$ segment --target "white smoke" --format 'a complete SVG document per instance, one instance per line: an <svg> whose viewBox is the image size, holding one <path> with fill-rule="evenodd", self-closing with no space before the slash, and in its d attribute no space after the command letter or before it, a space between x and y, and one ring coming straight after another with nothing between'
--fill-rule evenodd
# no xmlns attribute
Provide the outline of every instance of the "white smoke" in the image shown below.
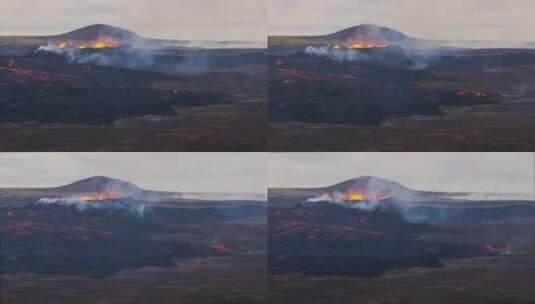
<svg viewBox="0 0 535 304"><path fill-rule="evenodd" d="M369 62L382 63L391 66L397 66L416 70L425 69L433 62L445 54L459 56L460 55L438 49L420 49L418 50L405 48L399 45L392 45L387 48L381 48L365 51L358 49L336 48L328 46L307 46L304 53L311 55L324 57L338 61L365 62Z"/></svg>
<svg viewBox="0 0 535 304"><path fill-rule="evenodd" d="M328 57L328 58L339 61L366 61L370 59L369 55L363 52L357 50L345 49L336 49L326 46L317 47L309 46L305 49L305 53L312 55Z"/></svg>
<svg viewBox="0 0 535 304"><path fill-rule="evenodd" d="M326 202L341 205L347 207L368 211L372 211L379 207L382 203L377 199L373 199L373 198L365 200L353 202L347 202L345 198L347 196L343 193L338 191L334 191L330 193L325 193L315 197L307 199L305 203L315 203Z"/></svg>
<svg viewBox="0 0 535 304"><path fill-rule="evenodd" d="M139 202L131 198L123 198L115 200L89 201L84 200L77 196L73 196L69 197L43 197L38 200L38 204L47 205L54 205L56 204L66 206L73 206L82 211L93 209L105 209L126 210L138 216L143 217L148 209L147 205Z"/></svg>
<svg viewBox="0 0 535 304"><path fill-rule="evenodd" d="M48 52L64 56L68 59L69 62L76 62L78 57L79 57L79 50L75 48L61 48L55 44L51 43L47 43L47 45L39 46L36 52Z"/></svg>
<svg viewBox="0 0 535 304"><path fill-rule="evenodd" d="M391 204L395 201L395 205L403 214L407 218L412 217L411 212L414 206L414 202L422 199L415 192L396 183L376 178L368 178L364 183L360 181L355 184L351 185L343 192L336 190L318 195L318 196L307 199L305 203L319 203L324 202L340 205L346 207L369 211L373 211L384 206ZM348 203L346 193L351 190L364 194L364 199L360 201L349 201ZM385 195L393 200L384 200Z"/></svg>
<svg viewBox="0 0 535 304"><path fill-rule="evenodd" d="M93 64L105 66L114 66L134 68L136 67L149 66L153 65L155 61L154 56L151 52L138 50L131 47L122 48L118 54L109 54L101 52L88 52L73 46L68 46L61 48L57 45L53 43L48 43L47 45L43 45L37 48L36 52L47 52L63 56L71 63L89 64Z"/></svg>
<svg viewBox="0 0 535 304"><path fill-rule="evenodd" d="M52 52L58 54L62 54L66 51L65 50L60 48L56 45L51 43L46 44L48 45L39 46L37 50L38 52L43 51L48 52Z"/></svg>
<svg viewBox="0 0 535 304"><path fill-rule="evenodd" d="M166 61L162 63L157 61L158 55L158 51L141 45L123 45L117 48L112 52L108 50L97 51L93 52L75 47L69 46L62 48L53 43L48 43L37 48L36 52L46 52L51 53L65 57L69 63L89 64L93 64L101 66L109 66L151 71L158 71L171 74L178 73L186 73L205 72L209 67L209 62L207 56L201 53L189 53L173 63ZM67 44L71 46L76 44Z"/></svg>

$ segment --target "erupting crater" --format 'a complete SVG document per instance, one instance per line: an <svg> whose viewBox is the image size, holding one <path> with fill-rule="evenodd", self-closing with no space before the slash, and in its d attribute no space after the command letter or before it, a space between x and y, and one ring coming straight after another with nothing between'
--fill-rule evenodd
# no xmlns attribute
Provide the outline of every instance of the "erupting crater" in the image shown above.
<svg viewBox="0 0 535 304"><path fill-rule="evenodd" d="M91 41L82 41L78 42L66 41L62 41L56 45L61 49L98 49L115 48L119 46L119 42L117 40L108 38L104 38Z"/></svg>
<svg viewBox="0 0 535 304"><path fill-rule="evenodd" d="M338 49L344 48L347 49L367 49L382 48L386 48L390 45L389 44L386 40L353 40L342 45L338 44L334 44L333 48Z"/></svg>
<svg viewBox="0 0 535 304"><path fill-rule="evenodd" d="M337 191L325 193L319 196L313 198L309 198L307 202L333 203L342 204L358 204L379 203L384 202L391 197L390 193L384 192L379 192L377 193L369 191L358 189L354 189L350 188L343 192Z"/></svg>
<svg viewBox="0 0 535 304"><path fill-rule="evenodd" d="M390 195L387 193L382 193L376 194L368 193L365 191L350 189L345 193L344 197L344 201L347 202L351 202L372 201L384 201L390 198Z"/></svg>
<svg viewBox="0 0 535 304"><path fill-rule="evenodd" d="M121 197L117 192L113 191L109 190L111 191L107 191L100 193L96 193L84 194L79 197L80 201L91 202L108 201L112 201L121 199Z"/></svg>

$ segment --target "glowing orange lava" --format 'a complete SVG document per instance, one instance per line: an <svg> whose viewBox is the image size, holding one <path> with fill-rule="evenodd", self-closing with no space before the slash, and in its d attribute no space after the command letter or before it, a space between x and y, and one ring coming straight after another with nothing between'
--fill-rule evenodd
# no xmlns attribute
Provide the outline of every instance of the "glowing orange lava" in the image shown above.
<svg viewBox="0 0 535 304"><path fill-rule="evenodd" d="M360 201L364 200L364 195L358 192L353 190L349 190L345 195L345 200L348 201Z"/></svg>
<svg viewBox="0 0 535 304"><path fill-rule="evenodd" d="M383 193L375 195L366 194L360 191L351 189L345 193L344 200L348 202L354 202L365 201L369 200L382 201L386 200L390 198L390 195L386 193Z"/></svg>
<svg viewBox="0 0 535 304"><path fill-rule="evenodd" d="M113 191L105 191L107 192L99 193L95 193L85 194L80 196L80 200L85 201L95 201L112 200L116 200L120 198L119 194Z"/></svg>
<svg viewBox="0 0 535 304"><path fill-rule="evenodd" d="M224 244L220 243L216 243L211 246L213 250L217 253L231 253L232 251L233 250L229 248Z"/></svg>
<svg viewBox="0 0 535 304"><path fill-rule="evenodd" d="M385 48L389 46L388 42L384 40L356 40L345 44L344 46L338 45L333 46L338 49L344 47L342 48L353 49L364 49L381 48Z"/></svg>
<svg viewBox="0 0 535 304"><path fill-rule="evenodd" d="M114 48L118 47L119 43L115 40L111 39L100 39L95 41L81 42L76 43L66 42L60 42L57 46L62 49L68 48L89 49L95 49Z"/></svg>
<svg viewBox="0 0 535 304"><path fill-rule="evenodd" d="M475 90L465 89L464 90L460 90L456 92L456 95L459 96L472 96L483 97L487 97L487 94L479 90Z"/></svg>

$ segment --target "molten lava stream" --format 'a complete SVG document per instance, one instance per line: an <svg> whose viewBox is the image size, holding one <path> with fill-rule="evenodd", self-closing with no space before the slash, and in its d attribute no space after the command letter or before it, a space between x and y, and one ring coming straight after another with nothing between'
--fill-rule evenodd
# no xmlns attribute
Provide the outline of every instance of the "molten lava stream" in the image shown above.
<svg viewBox="0 0 535 304"><path fill-rule="evenodd" d="M376 194L365 194L362 192L355 190L348 190L345 194L344 199L345 201L352 202L356 202L370 200L382 201L386 200L390 198L390 195L386 193Z"/></svg>
<svg viewBox="0 0 535 304"><path fill-rule="evenodd" d="M487 94L479 90L475 90L465 89L464 90L460 90L456 92L456 95L459 96L469 96L486 97L487 95Z"/></svg>
<svg viewBox="0 0 535 304"><path fill-rule="evenodd" d="M346 43L344 47L350 49L364 49L381 48L385 48L389 46L388 42L384 40L357 40ZM341 48L340 44L333 47L337 48Z"/></svg>
<svg viewBox="0 0 535 304"><path fill-rule="evenodd" d="M345 195L345 200L348 201L360 201L364 200L364 196L360 193L352 190L349 190Z"/></svg>
<svg viewBox="0 0 535 304"><path fill-rule="evenodd" d="M68 42L60 42L57 46L62 49L68 48L89 49L95 49L114 48L118 47L119 43L116 41L112 39L101 39L103 40L99 40L87 42L80 42L74 45Z"/></svg>
<svg viewBox="0 0 535 304"><path fill-rule="evenodd" d="M112 200L116 200L120 198L119 194L113 191L106 191L108 192L101 193L85 194L80 196L80 200L85 201L95 201Z"/></svg>
<svg viewBox="0 0 535 304"><path fill-rule="evenodd" d="M232 251L233 250L229 248L224 244L220 243L216 243L211 246L213 251L220 254L231 253Z"/></svg>

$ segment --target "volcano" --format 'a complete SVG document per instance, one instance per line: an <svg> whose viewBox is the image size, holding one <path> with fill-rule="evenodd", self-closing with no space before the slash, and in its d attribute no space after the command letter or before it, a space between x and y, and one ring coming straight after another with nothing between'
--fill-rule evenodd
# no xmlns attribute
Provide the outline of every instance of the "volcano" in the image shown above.
<svg viewBox="0 0 535 304"><path fill-rule="evenodd" d="M388 201L407 202L424 205L430 204L434 206L455 204L470 201L474 207L476 200L487 201L484 205L489 206L491 201L495 201L498 205L500 201L533 201L529 195L500 193L482 193L460 192L430 191L425 191L413 189L391 180L369 176L364 176L344 181L330 186L314 188L269 188L269 201L270 205L284 205L289 201L294 202L298 201L305 202L321 202L354 203L372 201Z"/></svg>
<svg viewBox="0 0 535 304"><path fill-rule="evenodd" d="M346 192L351 189L363 189L376 190L380 192L384 192L408 194L416 194L418 191L413 190L404 186L400 183L385 179L375 177L371 176L364 176L356 178L345 181L339 183L325 188L325 190L330 191L337 191Z"/></svg>
<svg viewBox="0 0 535 304"><path fill-rule="evenodd" d="M123 200L153 201L165 198L170 198L177 197L178 194L174 192L165 192L146 190L139 187L131 183L125 181L104 176L94 176L61 186L48 188L8 188L0 189L0 198L9 201L13 200L14 205L24 205L27 201L60 202L72 203L79 202L102 202L106 201L111 203Z"/></svg>
<svg viewBox="0 0 535 304"><path fill-rule="evenodd" d="M124 45L129 45L138 48L160 48L168 43L172 43L173 41L158 39L146 38L139 35L132 31L114 26L102 24L95 24L87 26L62 34L52 36L40 37L46 40L47 43L51 43L56 45L60 48L76 47L82 49L115 48Z"/></svg>
<svg viewBox="0 0 535 304"><path fill-rule="evenodd" d="M69 184L55 188L54 188L57 192L67 194L92 193L105 193L109 191L113 191L123 195L120 196L131 196L133 197L141 195L145 190L144 190L133 184L125 181L104 176L96 176L88 178Z"/></svg>
<svg viewBox="0 0 535 304"><path fill-rule="evenodd" d="M444 195L444 193L413 190L397 182L371 176L363 176L345 181L330 186L318 188L273 188L269 190L269 199L270 203L275 202L279 199L283 201L290 199L294 200L331 201L350 201L355 202L359 201L374 200L382 201L390 198L400 200L412 199L411 200L423 199L434 196Z"/></svg>
<svg viewBox="0 0 535 304"><path fill-rule="evenodd" d="M105 38L112 39L124 43L132 42L133 41L143 39L147 39L138 35L132 31L108 25L102 24L94 24L74 30L70 32L50 37L51 38L59 40L89 41L97 40Z"/></svg>
<svg viewBox="0 0 535 304"><path fill-rule="evenodd" d="M112 48L124 45L130 45L137 48L158 49L170 45L176 44L178 40L157 39L144 37L130 30L105 24L93 24L76 29L68 32L55 35L37 36L15 36L3 37L2 42L9 44L21 46L27 46L33 48L44 45L51 44L63 48L73 46L78 46L82 49L101 48Z"/></svg>
<svg viewBox="0 0 535 304"><path fill-rule="evenodd" d="M331 34L315 36L269 36L269 47L298 47L307 46L330 45L340 45L355 48L373 48L374 46L381 47L386 47L390 45L411 46L416 46L425 43L431 43L429 41L413 38L397 30L386 27L370 24L363 24L341 30Z"/></svg>
<svg viewBox="0 0 535 304"><path fill-rule="evenodd" d="M372 40L385 40L391 42L400 42L409 39L406 35L399 31L389 28L375 25L371 24L364 24L345 29L326 36L332 39L349 39Z"/></svg>

